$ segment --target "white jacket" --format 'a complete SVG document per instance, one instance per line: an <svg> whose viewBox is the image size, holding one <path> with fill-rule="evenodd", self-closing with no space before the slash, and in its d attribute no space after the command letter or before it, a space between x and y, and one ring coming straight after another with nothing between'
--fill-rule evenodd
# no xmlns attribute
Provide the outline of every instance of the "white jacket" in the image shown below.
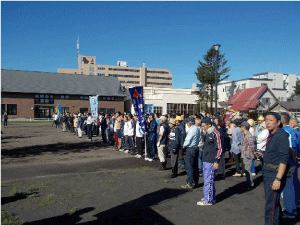
<svg viewBox="0 0 300 225"><path fill-rule="evenodd" d="M136 124L136 137L143 137L143 132L139 124L139 121L137 121Z"/></svg>
<svg viewBox="0 0 300 225"><path fill-rule="evenodd" d="M257 149L264 151L265 151L267 139L269 135L269 133L268 129L265 129L263 130L259 133L256 141L257 143Z"/></svg>
<svg viewBox="0 0 300 225"><path fill-rule="evenodd" d="M124 136L134 136L134 127L132 125L132 121L128 121L124 123Z"/></svg>

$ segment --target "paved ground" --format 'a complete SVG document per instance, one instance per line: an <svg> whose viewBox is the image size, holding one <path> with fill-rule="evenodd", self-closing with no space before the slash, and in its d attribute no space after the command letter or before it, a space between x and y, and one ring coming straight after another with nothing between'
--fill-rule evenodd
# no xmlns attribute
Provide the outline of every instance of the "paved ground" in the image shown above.
<svg viewBox="0 0 300 225"><path fill-rule="evenodd" d="M15 124L3 129L2 135L1 200L2 210L14 213L27 224L126 224L179 224L185 225L198 224L264 224L264 199L262 179L260 174L255 178L256 188L246 193L242 189L245 178L238 178L230 177L216 182L217 194L217 204L209 207L200 207L195 204L203 197L202 178L200 180L200 187L190 191L180 189L180 185L185 184L186 176L182 171L180 176L174 179L169 178L171 171L158 171L159 162L146 162L141 159L137 159L128 154L114 151L112 147L101 145L99 136L92 142L88 142L86 137L80 139L70 133L53 128L50 124ZM229 164L227 168L227 174L232 175L234 171L234 166ZM11 196L17 191L25 193L15 197Z"/></svg>

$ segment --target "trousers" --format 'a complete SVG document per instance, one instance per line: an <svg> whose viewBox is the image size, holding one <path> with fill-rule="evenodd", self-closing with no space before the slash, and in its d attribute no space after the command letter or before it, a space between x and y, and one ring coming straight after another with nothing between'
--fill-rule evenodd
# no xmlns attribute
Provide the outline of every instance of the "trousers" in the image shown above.
<svg viewBox="0 0 300 225"><path fill-rule="evenodd" d="M216 171L213 168L213 164L208 162L203 162L203 173L204 185L203 190L204 200L209 203L211 203L216 200L215 181L215 175Z"/></svg>

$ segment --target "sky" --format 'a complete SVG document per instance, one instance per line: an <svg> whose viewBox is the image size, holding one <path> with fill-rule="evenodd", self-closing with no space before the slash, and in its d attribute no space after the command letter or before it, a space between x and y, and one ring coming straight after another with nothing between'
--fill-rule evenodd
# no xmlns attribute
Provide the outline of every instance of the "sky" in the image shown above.
<svg viewBox="0 0 300 225"><path fill-rule="evenodd" d="M300 75L300 2L193 2L139 2L69 1L61 2L39 1L29 2L1 1L1 69L7 69L52 72L57 72L57 68L77 68L77 53L76 46L78 35L80 40L80 54L90 56L96 56L96 64L111 65L117 65L117 61L127 61L129 67L141 67L144 61L148 68L169 69L173 76L173 88L191 88L193 83L199 83L195 74L200 61L209 49L215 44L221 44L220 51L228 61L227 65L230 69L228 81L249 78L254 74L265 72L274 72Z"/></svg>

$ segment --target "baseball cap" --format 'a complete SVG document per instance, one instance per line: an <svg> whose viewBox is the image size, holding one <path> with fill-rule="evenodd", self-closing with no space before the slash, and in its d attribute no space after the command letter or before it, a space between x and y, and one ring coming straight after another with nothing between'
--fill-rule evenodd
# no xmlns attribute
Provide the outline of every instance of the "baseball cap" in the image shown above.
<svg viewBox="0 0 300 225"><path fill-rule="evenodd" d="M182 120L181 116L178 116L174 119L178 121L182 121Z"/></svg>

